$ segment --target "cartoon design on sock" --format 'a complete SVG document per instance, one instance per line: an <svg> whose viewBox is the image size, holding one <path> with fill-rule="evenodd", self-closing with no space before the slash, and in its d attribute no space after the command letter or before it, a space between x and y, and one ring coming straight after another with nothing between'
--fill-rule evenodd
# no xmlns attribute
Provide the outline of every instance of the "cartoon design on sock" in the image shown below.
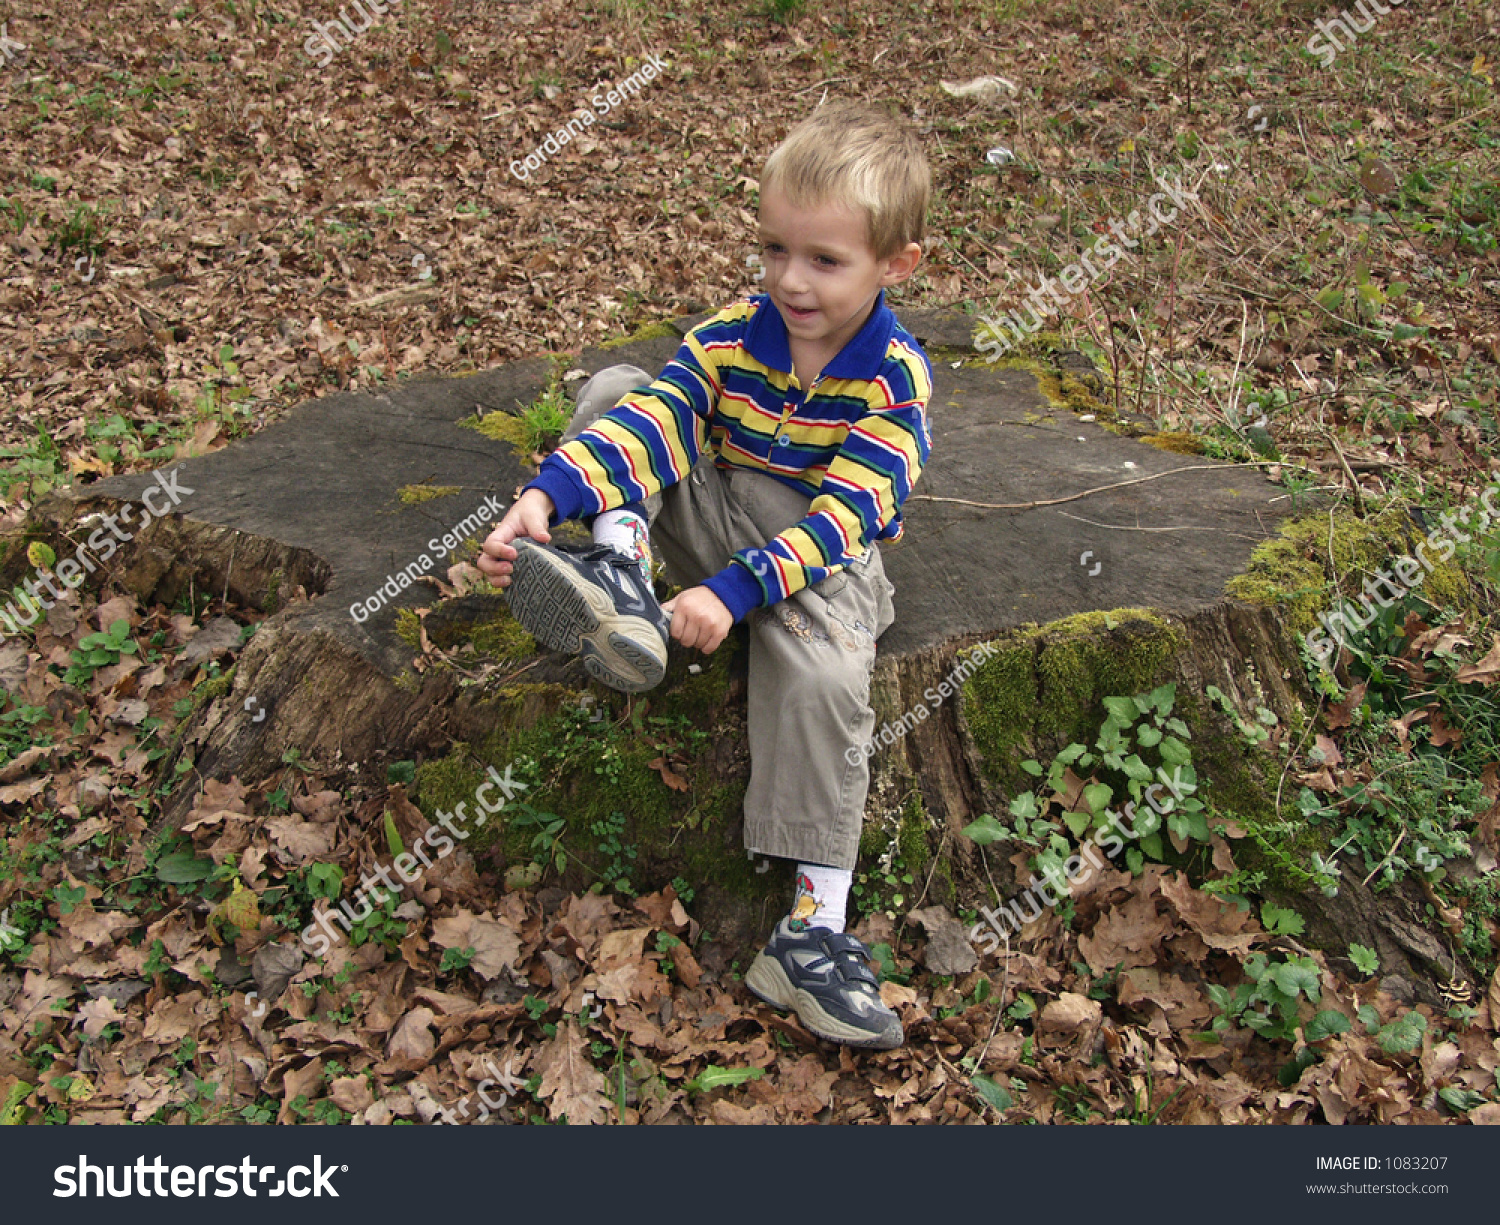
<svg viewBox="0 0 1500 1225"><path fill-rule="evenodd" d="M796 891L793 910L789 920L789 928L793 931L799 932L807 930L810 920L817 912L819 904L814 895L814 887L810 879L803 873L798 873L795 887Z"/></svg>

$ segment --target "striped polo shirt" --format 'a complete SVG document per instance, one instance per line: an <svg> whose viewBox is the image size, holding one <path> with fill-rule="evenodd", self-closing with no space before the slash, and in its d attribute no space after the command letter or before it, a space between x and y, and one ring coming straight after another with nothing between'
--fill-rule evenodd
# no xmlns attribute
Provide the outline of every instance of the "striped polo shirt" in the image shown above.
<svg viewBox="0 0 1500 1225"><path fill-rule="evenodd" d="M760 547L743 550L707 583L739 622L753 608L773 605L862 556L871 540L897 540L903 529L900 511L931 451L927 411L932 375L926 354L885 305L882 290L866 323L804 392L792 374L793 363L784 322L767 294L736 303L690 331L674 358L651 385L631 393L589 428L549 456L528 488L540 488L553 499L557 521L595 515L645 498L686 477L707 446L719 468L761 471L812 498L807 517Z"/></svg>

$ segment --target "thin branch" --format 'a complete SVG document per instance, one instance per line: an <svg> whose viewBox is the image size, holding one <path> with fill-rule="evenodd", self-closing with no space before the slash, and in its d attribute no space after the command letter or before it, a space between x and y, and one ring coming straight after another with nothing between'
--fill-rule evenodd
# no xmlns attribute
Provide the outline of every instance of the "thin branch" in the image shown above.
<svg viewBox="0 0 1500 1225"><path fill-rule="evenodd" d="M1216 532L1259 543L1272 537L1268 535L1260 537L1254 537L1224 529L1214 527L1192 526L1174 526L1148 527L1106 524L1090 520L1064 512L1057 512L1062 516L1100 529L1155 533L1190 532Z"/></svg>
<svg viewBox="0 0 1500 1225"><path fill-rule="evenodd" d="M954 504L989 510L1024 510L1062 504L1087 497L1094 494L1156 480L1167 476L1198 470L1230 470L1236 465L1218 464L1204 465L1189 465L1150 475L1089 489L1066 497L1015 504L993 504L961 499L919 494L910 495L906 501L919 500ZM1248 466L1259 466L1272 461L1259 461Z"/></svg>

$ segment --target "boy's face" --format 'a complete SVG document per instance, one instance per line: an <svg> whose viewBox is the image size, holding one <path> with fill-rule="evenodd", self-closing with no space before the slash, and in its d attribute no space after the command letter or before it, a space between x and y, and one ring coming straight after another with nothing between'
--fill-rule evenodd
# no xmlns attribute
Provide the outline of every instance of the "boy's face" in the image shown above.
<svg viewBox="0 0 1500 1225"><path fill-rule="evenodd" d="M881 289L909 278L920 258L921 248L914 242L890 258L878 259L869 245L867 217L840 202L829 201L813 208L794 208L778 188L762 190L759 217L766 273L764 287L784 320L792 345L811 349L828 361L862 328Z"/></svg>

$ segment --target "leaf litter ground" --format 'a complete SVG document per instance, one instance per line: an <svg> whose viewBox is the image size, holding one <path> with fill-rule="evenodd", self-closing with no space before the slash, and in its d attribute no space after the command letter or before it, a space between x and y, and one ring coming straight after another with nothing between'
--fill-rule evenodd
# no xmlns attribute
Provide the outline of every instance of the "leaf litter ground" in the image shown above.
<svg viewBox="0 0 1500 1225"><path fill-rule="evenodd" d="M444 6L388 17L319 71L300 49L321 4L149 6L127 0L102 13L66 3L9 26L26 49L2 80L8 266L0 280L0 375L11 523L45 487L213 449L321 392L576 348L750 290L755 174L773 141L822 94L904 98L913 81L940 188L925 268L901 301L923 307L992 299L1003 308L1076 247L1076 233L1139 206L1153 166L1190 165L1206 202L1198 223L1079 299L1058 327L1112 369L1117 395L1236 454L1268 432L1285 456L1357 496L1386 494L1393 472L1452 486L1493 468L1496 346L1493 143L1482 139L1496 17L1473 2L1393 16L1322 77L1295 60L1314 8L1283 5L1253 26L1211 7L1163 27L1149 6L956 6L940 20L881 7L774 22L757 13L649 13L622 2L579 22L572 4ZM447 1109L477 1120L479 1084L504 1073L525 1081L491 1120L780 1122L1169 1121L1423 1122L1449 1118L1440 1092L1486 1095L1467 1117L1493 1123L1500 987L1492 983L1466 1025L1431 1012L1415 1050L1384 1050L1358 1012L1389 1026L1410 1009L1159 868L1098 878L1068 925L1045 915L1003 957L953 981L920 968L925 950L874 917L860 933L896 949L886 994L908 1025L909 1046L889 1055L835 1051L753 1001L670 888L633 902L545 889L503 894L495 865L456 854L430 871L373 938L310 963L287 935L306 920L308 868L333 861L351 877L385 860L384 813L409 842L423 826L399 787L374 791L293 767L268 781L206 780L175 865L207 857L220 866L213 893L147 859L163 738L195 683L232 662L239 634L109 592L60 603L30 648L0 648L7 713L0 781L6 841L0 909L29 939L0 978L0 1099L7 1121L431 1121ZM1290 1053L1235 1027L1207 1041L1210 984L1237 985L1246 951L1277 948L1313 958L1324 1005L1352 1019L1291 1086L1277 1079ZM660 51L675 70L523 184L505 170L590 97ZM81 639L121 621L149 649L65 678ZM938 88L998 72L1026 95ZM984 152L1003 140L1015 162L988 167Z"/></svg>

